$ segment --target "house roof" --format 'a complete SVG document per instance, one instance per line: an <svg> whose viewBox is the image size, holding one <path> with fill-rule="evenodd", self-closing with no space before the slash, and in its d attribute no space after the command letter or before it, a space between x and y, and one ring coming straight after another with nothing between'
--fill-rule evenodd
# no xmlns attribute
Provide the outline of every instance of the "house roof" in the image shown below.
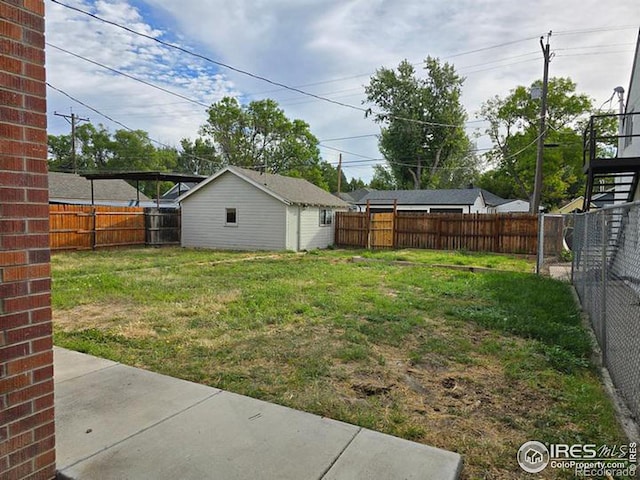
<svg viewBox="0 0 640 480"><path fill-rule="evenodd" d="M180 203L226 173L230 173L246 181L281 201L288 204L308 205L334 207L348 207L347 203L328 192L303 179L258 172L229 165L187 192L178 199Z"/></svg>
<svg viewBox="0 0 640 480"><path fill-rule="evenodd" d="M352 203L356 203L366 195L376 190L364 187L366 188L361 188L353 191L336 193L335 195L347 202Z"/></svg>
<svg viewBox="0 0 640 480"><path fill-rule="evenodd" d="M59 202L64 201L91 201L91 181L77 174L54 172L49 172L48 176L49 184L49 196L50 200ZM139 197L140 201L149 201L150 199L123 180L111 179L113 180L102 180L94 182L94 199L96 202L101 201L109 201L128 202L135 200Z"/></svg>
<svg viewBox="0 0 640 480"><path fill-rule="evenodd" d="M495 206L511 201L502 198L488 191L478 188L469 188L465 189L443 189L421 190L405 190L371 191L355 203L362 204L366 204L368 200L372 205L391 205L396 199L399 204L408 205L473 205L479 196L482 196L487 205Z"/></svg>

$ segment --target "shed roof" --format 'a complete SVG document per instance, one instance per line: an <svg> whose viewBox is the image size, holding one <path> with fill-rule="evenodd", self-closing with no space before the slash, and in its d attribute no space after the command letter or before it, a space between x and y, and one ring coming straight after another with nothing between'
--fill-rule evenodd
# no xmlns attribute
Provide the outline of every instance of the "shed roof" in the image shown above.
<svg viewBox="0 0 640 480"><path fill-rule="evenodd" d="M179 201L181 202L202 189L225 173L230 173L250 183L283 202L290 204L308 205L334 207L348 207L347 203L304 179L264 173L233 166L229 166L221 170L180 197Z"/></svg>
<svg viewBox="0 0 640 480"><path fill-rule="evenodd" d="M48 176L49 182L49 199L56 201L91 201L91 181L77 174L56 172L49 172ZM94 184L94 197L95 201L130 201L135 200L139 197L141 201L149 201L148 197L138 191L124 180L113 179L97 181Z"/></svg>

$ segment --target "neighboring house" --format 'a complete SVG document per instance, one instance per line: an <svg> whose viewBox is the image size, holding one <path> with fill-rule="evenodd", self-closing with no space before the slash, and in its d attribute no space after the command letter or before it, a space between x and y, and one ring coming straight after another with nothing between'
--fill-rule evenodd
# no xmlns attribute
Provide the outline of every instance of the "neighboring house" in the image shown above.
<svg viewBox="0 0 640 480"><path fill-rule="evenodd" d="M619 157L626 158L635 158L636 162L640 163L640 33L637 41L633 67L631 77L623 120L620 130L622 137L619 141ZM628 199L635 201L640 200L639 178L640 174L636 171L635 177L626 177L625 180L631 180L632 186L632 191Z"/></svg>
<svg viewBox="0 0 640 480"><path fill-rule="evenodd" d="M334 232L333 217L335 211L346 211L350 205L340 199L303 179L261 173L236 167L229 166L210 177L179 198L182 215L182 246L187 247L199 247L244 250L290 250L297 251L328 247L334 243Z"/></svg>
<svg viewBox="0 0 640 480"><path fill-rule="evenodd" d="M92 182L80 175L69 173L49 172L48 176L49 186L49 203L58 204L92 205ZM150 199L123 180L98 180L93 182L93 204L111 206L135 206L143 202L150 202Z"/></svg>
<svg viewBox="0 0 640 480"><path fill-rule="evenodd" d="M491 213L528 212L530 203L520 200L509 200L501 198L486 190L478 188L462 189L407 190L371 191L355 203L361 211L365 210L368 202L372 212L383 212L393 210L394 201L397 201L397 209L401 211L410 211L418 213Z"/></svg>
<svg viewBox="0 0 640 480"><path fill-rule="evenodd" d="M172 187L172 188L162 195L161 202L171 202L176 201L179 197L183 195L197 185L198 185L198 182L179 182Z"/></svg>
<svg viewBox="0 0 640 480"><path fill-rule="evenodd" d="M361 188L354 191L337 193L336 195L340 198L346 202L351 204L355 204L365 196L375 190L370 188Z"/></svg>

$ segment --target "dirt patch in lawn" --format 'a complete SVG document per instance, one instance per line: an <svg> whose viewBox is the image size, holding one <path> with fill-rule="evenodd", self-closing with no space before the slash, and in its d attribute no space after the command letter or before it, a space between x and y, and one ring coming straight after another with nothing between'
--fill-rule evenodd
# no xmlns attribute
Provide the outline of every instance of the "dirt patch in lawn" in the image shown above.
<svg viewBox="0 0 640 480"><path fill-rule="evenodd" d="M151 336L155 336L156 332L152 329L144 319L151 309L134 304L116 302L107 304L93 304L77 306L71 309L53 311L53 322L57 329L67 332L90 329L97 329L103 331L111 331L131 337L139 338Z"/></svg>

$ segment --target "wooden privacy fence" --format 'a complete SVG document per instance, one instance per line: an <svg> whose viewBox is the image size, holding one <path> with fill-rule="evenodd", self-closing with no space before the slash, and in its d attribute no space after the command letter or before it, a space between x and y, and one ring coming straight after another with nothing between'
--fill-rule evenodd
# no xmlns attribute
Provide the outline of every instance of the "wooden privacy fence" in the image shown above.
<svg viewBox="0 0 640 480"><path fill-rule="evenodd" d="M391 213L337 212L335 224L335 245L368 248L413 248L447 250L462 250L504 253L537 254L539 216L526 214L435 214L400 212ZM563 217L545 217L544 228L544 247L545 255L559 255L563 247Z"/></svg>
<svg viewBox="0 0 640 480"><path fill-rule="evenodd" d="M50 205L50 245L52 250L81 250L121 246L180 244L180 214L178 210L132 207L61 205Z"/></svg>

